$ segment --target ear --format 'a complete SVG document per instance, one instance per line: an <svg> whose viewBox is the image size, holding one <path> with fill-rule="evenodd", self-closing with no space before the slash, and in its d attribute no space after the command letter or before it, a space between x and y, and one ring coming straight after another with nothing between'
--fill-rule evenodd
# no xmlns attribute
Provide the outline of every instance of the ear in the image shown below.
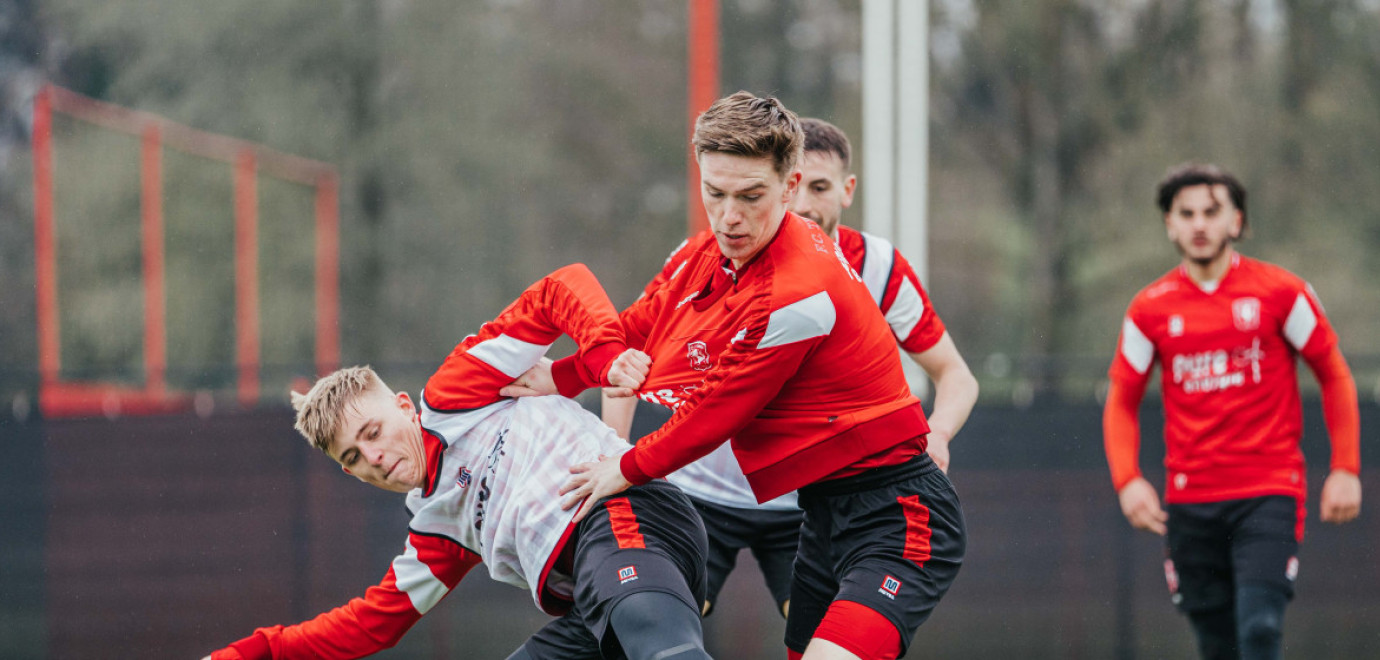
<svg viewBox="0 0 1380 660"><path fill-rule="evenodd" d="M1241 211L1238 209L1233 209L1233 218L1229 234L1232 240L1239 240L1243 230L1243 217Z"/></svg>
<svg viewBox="0 0 1380 660"><path fill-rule="evenodd" d="M803 176L802 170L796 169L787 175L784 182L785 186L782 201L788 204L793 200Z"/></svg>
<svg viewBox="0 0 1380 660"><path fill-rule="evenodd" d="M408 394L401 391L396 393L395 399L399 407L410 415L415 411L415 407Z"/></svg>
<svg viewBox="0 0 1380 660"><path fill-rule="evenodd" d="M851 206L857 183L857 177L851 174L844 181L843 191L842 208L848 208Z"/></svg>

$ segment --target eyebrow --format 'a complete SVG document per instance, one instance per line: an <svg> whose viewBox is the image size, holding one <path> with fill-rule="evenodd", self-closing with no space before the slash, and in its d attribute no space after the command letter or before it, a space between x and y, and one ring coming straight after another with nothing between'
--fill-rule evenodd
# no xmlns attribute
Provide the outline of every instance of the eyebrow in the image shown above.
<svg viewBox="0 0 1380 660"><path fill-rule="evenodd" d="M759 181L747 187L734 191L726 191L706 181L704 182L704 186L714 192L718 192L728 194L743 194L755 191L766 187L766 182L763 181Z"/></svg>

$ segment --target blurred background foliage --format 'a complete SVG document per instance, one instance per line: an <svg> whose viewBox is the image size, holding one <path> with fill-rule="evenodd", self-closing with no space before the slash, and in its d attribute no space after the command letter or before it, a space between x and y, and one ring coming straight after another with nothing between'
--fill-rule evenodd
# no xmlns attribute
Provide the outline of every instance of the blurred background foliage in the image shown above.
<svg viewBox="0 0 1380 660"><path fill-rule="evenodd" d="M336 165L341 173L343 361L376 365L397 386L414 390L454 344L543 273L575 260L589 263L619 305L628 304L685 233L686 195L686 6L681 0L347 0L338 1L0 0L0 334L0 393L6 401L33 391L36 376L30 127L32 94L46 80L100 99ZM1380 219L1380 1L1368 0L931 0L930 292L989 398L1094 397L1114 348L1121 312L1137 290L1178 262L1153 203L1153 186L1168 166L1187 160L1214 161L1238 173L1249 190L1251 236L1241 251L1293 269L1317 287L1353 363L1363 397L1380 395L1374 335L1380 324ZM69 375L141 380L138 141L61 117L55 124L63 360ZM776 95L798 113L831 119L862 145L860 0L721 0L722 90ZM232 388L234 354L231 169L168 151L165 157L170 382L177 388ZM311 372L311 190L261 176L259 186L265 402L284 403L279 386ZM860 225L862 195L844 223Z"/></svg>

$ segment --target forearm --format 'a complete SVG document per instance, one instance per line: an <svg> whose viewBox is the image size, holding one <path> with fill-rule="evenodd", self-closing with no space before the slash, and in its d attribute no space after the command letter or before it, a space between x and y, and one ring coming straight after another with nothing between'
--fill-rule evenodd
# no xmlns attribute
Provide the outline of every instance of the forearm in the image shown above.
<svg viewBox="0 0 1380 660"><path fill-rule="evenodd" d="M1144 390L1144 384L1139 386L1113 381L1109 389L1103 417L1104 445L1114 488L1119 491L1128 483L1141 476L1138 457L1140 440L1138 420L1139 406Z"/></svg>
<svg viewBox="0 0 1380 660"><path fill-rule="evenodd" d="M601 416L604 423L614 429L621 438L629 441L631 428L635 412L637 397L612 397L605 393L601 393L602 403Z"/></svg>
<svg viewBox="0 0 1380 660"><path fill-rule="evenodd" d="M966 365L961 362L957 365L936 373L926 372L934 384L934 394L932 412L927 419L932 433L942 434L945 438L952 438L957 435L967 421L979 395L979 385L976 379ZM911 354L912 359L924 367L919 355Z"/></svg>
<svg viewBox="0 0 1380 660"><path fill-rule="evenodd" d="M1310 363L1320 384L1325 424L1328 429L1332 452L1330 467L1334 470L1344 470L1358 475L1360 468L1359 408L1356 387L1350 370L1339 350L1334 347L1331 352L1320 360Z"/></svg>

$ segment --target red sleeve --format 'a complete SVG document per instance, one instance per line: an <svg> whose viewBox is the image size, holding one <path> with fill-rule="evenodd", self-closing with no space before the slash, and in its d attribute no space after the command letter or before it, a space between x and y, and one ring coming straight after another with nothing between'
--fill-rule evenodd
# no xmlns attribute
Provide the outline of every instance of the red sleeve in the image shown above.
<svg viewBox="0 0 1380 660"><path fill-rule="evenodd" d="M701 386L677 410L670 420L655 432L641 439L621 460L622 473L631 483L640 484L666 475L709 453L748 424L779 392L787 380L799 370L800 366L827 334L811 329L801 333L809 337L786 343L778 343L766 337L772 315L766 312L766 299L758 299L763 311L753 315L742 339L732 343L714 367L708 371Z"/></svg>
<svg viewBox="0 0 1380 660"><path fill-rule="evenodd" d="M880 307L902 348L910 353L921 353L933 347L941 338L945 331L945 326L935 311L928 294L920 282L912 267L899 251L895 249L892 268Z"/></svg>
<svg viewBox="0 0 1380 660"><path fill-rule="evenodd" d="M1113 379L1109 387L1103 416L1104 446L1115 491L1119 491L1128 483L1141 475L1139 460L1140 437L1138 416L1140 403L1146 388L1146 380L1121 380Z"/></svg>
<svg viewBox="0 0 1380 660"><path fill-rule="evenodd" d="M1360 458L1359 405L1355 383L1348 365L1335 343L1329 352L1320 357L1306 358L1320 384L1325 422L1328 428L1332 451L1330 466L1332 470L1343 470L1359 475L1361 462Z"/></svg>
<svg viewBox="0 0 1380 660"><path fill-rule="evenodd" d="M308 658L340 659L366 656L394 646L413 625L437 602L458 584L465 574L480 562L479 557L448 540L412 533L405 553L396 558L380 584L367 590L365 595L308 621L294 625L262 628L212 655L216 660L239 658L246 660Z"/></svg>
<svg viewBox="0 0 1380 660"><path fill-rule="evenodd" d="M494 320L459 344L427 383L424 393L428 405L437 410L468 410L488 405L502 399L498 392L540 360L552 343L563 334L571 336L579 346L577 354L553 365L552 373L562 394L573 396L588 387L606 383L608 366L625 348L623 331L616 310L593 274L581 263L557 270L528 288Z"/></svg>

